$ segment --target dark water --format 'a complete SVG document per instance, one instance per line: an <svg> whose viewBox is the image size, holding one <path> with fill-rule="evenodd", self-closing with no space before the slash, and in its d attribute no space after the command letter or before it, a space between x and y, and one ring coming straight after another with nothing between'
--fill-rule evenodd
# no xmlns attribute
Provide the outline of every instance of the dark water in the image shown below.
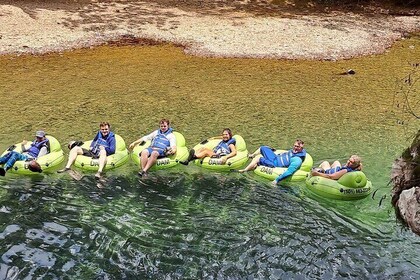
<svg viewBox="0 0 420 280"><path fill-rule="evenodd" d="M419 125L393 107L396 81L410 71L410 63L418 60L420 47L418 37L398 43L388 54L338 62L321 62L186 58L178 49L169 46L141 48L132 47L104 48L36 57L1 57L0 92L7 115L0 119L1 133L0 148L29 137L39 127L59 138L63 146L70 139L85 139L92 136L98 122L104 119L111 121L115 130L129 143L154 128L161 117L168 117L185 136L189 147L227 126L243 136L251 151L263 143L286 149L298 137L303 138L316 164L325 159L345 159L354 152L363 156L365 171L377 191L374 196L356 202L337 202L314 197L300 184L271 188L269 182L252 174L214 173L192 166L154 172L146 179L136 178L137 167L131 162L120 169L108 172L104 180L97 182L91 173L78 182L63 174L47 174L33 177L8 174L0 182L0 279L198 279L310 279L417 279L420 275L419 238L396 223L389 195L391 187L387 184L392 161L409 142ZM336 75L350 68L357 69L354 76Z"/></svg>
<svg viewBox="0 0 420 280"><path fill-rule="evenodd" d="M262 182L234 174L226 175L203 173L195 169L189 172L180 170L167 173L160 172L149 180L141 181L134 176L110 176L105 183L110 187L99 189L95 180L87 176L79 183L54 176L43 178L16 178L12 186L2 183L1 210L1 220L3 231L0 236L2 246L1 279L22 279L27 276L31 278L97 279L154 278L246 278L273 279L296 278L380 278L418 278L418 238L407 232L400 230L391 219L386 227L377 227L352 218L352 212L360 210L359 203L346 205L348 213L341 213L327 203L321 203L301 195L298 187L272 189ZM389 213L389 205L378 206L376 201L368 199L365 203L373 204L371 211ZM370 213L365 213L365 219L378 220Z"/></svg>

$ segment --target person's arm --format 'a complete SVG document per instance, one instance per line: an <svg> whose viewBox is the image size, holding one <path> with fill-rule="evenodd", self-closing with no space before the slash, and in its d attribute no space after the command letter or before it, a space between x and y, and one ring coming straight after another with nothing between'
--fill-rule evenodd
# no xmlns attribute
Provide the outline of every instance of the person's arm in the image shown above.
<svg viewBox="0 0 420 280"><path fill-rule="evenodd" d="M25 152L26 150L27 140L23 140L21 144L21 148L22 152Z"/></svg>
<svg viewBox="0 0 420 280"><path fill-rule="evenodd" d="M98 138L98 133L97 133L92 141L90 145L90 149L91 151L94 147L94 145L95 145Z"/></svg>
<svg viewBox="0 0 420 280"><path fill-rule="evenodd" d="M107 155L111 155L115 153L116 147L116 141L115 137L108 137L107 140L108 146L105 147L105 148Z"/></svg>
<svg viewBox="0 0 420 280"><path fill-rule="evenodd" d="M38 154L37 158L39 158L47 154L48 154L48 148L45 146L43 146L40 150Z"/></svg>
<svg viewBox="0 0 420 280"><path fill-rule="evenodd" d="M272 183L275 185L282 180L292 175L301 167L302 163L302 159L299 157L292 157L290 160L290 164L286 170L285 172L284 172L275 179Z"/></svg>
<svg viewBox="0 0 420 280"><path fill-rule="evenodd" d="M345 169L343 169L339 171L332 174L328 174L319 172L315 170L314 169L311 173L312 176L318 176L323 177L328 179L337 180L343 176L348 171Z"/></svg>
<svg viewBox="0 0 420 280"><path fill-rule="evenodd" d="M222 162L224 165L228 159L233 157L236 156L237 152L236 147L234 144L230 144L229 147L231 151L231 153L227 154L228 155L222 157Z"/></svg>
<svg viewBox="0 0 420 280"><path fill-rule="evenodd" d="M141 138L142 140L147 141L152 141L154 137L155 138L157 136L158 132L158 130L156 130L151 133Z"/></svg>
<svg viewBox="0 0 420 280"><path fill-rule="evenodd" d="M236 147L234 144L230 144L229 147L231 151L231 154L230 152L227 156L226 154L226 159L228 159L232 157L236 156L237 152Z"/></svg>
<svg viewBox="0 0 420 280"><path fill-rule="evenodd" d="M248 155L249 158L253 158L258 155L261 154L261 150L259 149L262 147L260 147L253 153Z"/></svg>
<svg viewBox="0 0 420 280"><path fill-rule="evenodd" d="M169 135L168 136L170 144L170 148L168 149L168 153L172 155L176 153L177 149L176 142L176 138L174 134L172 133Z"/></svg>
<svg viewBox="0 0 420 280"><path fill-rule="evenodd" d="M129 149L135 148L134 147L138 144L139 144L144 141L149 141L153 140L153 138L157 135L158 131L159 130L157 130L153 131L153 132L138 139L129 145Z"/></svg>
<svg viewBox="0 0 420 280"><path fill-rule="evenodd" d="M142 137L133 142L129 145L129 149L132 149L137 145L143 142L145 142L144 137Z"/></svg>

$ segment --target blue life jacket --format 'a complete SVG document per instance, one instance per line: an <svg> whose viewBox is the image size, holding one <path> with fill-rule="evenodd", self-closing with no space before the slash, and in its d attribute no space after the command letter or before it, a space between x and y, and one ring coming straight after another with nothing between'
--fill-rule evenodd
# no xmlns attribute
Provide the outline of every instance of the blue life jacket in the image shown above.
<svg viewBox="0 0 420 280"><path fill-rule="evenodd" d="M90 147L91 152L96 155L99 155L100 147L101 146L105 146L103 147L107 150L110 148L109 139L113 137L115 137L114 133L110 131L106 138L103 137L101 132L99 130L97 134L91 143Z"/></svg>
<svg viewBox="0 0 420 280"><path fill-rule="evenodd" d="M302 159L302 163L305 159L306 155L306 151L304 148L301 152L297 153L293 153L293 151L292 149L288 151L279 155L278 154L275 160L274 159L275 166L282 167L288 167L290 164L290 159L293 157L299 157Z"/></svg>
<svg viewBox="0 0 420 280"><path fill-rule="evenodd" d="M347 172L350 172L357 171L357 170L350 168L352 167L345 166L339 167L341 166L337 166L337 167L325 170L324 173L327 174L333 174L339 171L343 170L347 170Z"/></svg>
<svg viewBox="0 0 420 280"><path fill-rule="evenodd" d="M46 146L48 153L49 151L49 139L46 138L46 139L38 143L36 138L31 144L30 148L24 152L27 152L31 157L36 158L38 155L42 147Z"/></svg>
<svg viewBox="0 0 420 280"><path fill-rule="evenodd" d="M225 142L226 141L222 141L224 140L220 141L218 145L213 149L213 152L218 155L227 155L231 153L231 149L230 149L229 145L234 144L232 145L236 145L236 139L232 138Z"/></svg>
<svg viewBox="0 0 420 280"><path fill-rule="evenodd" d="M154 137L151 143L150 147L153 148L161 150L165 150L164 151L170 147L170 142L168 138L167 137L173 130L174 129L170 128L165 132L163 133L159 128L158 133L155 137Z"/></svg>

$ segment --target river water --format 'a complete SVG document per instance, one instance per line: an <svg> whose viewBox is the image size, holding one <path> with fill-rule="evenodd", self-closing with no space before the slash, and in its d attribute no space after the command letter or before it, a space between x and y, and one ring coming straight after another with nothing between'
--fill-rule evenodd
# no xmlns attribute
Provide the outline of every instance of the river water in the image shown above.
<svg viewBox="0 0 420 280"><path fill-rule="evenodd" d="M300 183L274 188L267 181L252 174L210 172L191 165L151 173L147 180L136 177L137 168L132 161L122 167L106 173L105 179L99 182L89 173L80 181L75 181L65 174L45 174L33 176L6 175L0 182L0 279L198 279L283 279L294 278L415 279L420 277L419 238L397 223L390 201L389 173L393 161L410 142L419 125L396 106L402 99L394 94L401 84L398 80L408 74L420 56L420 38L413 38L399 42L385 54L335 62L205 58L185 56L180 49L170 45L142 47L103 47L39 56L0 56L0 94L2 101L0 149L32 136L36 130L43 129L57 138L64 147L69 140L92 138L99 122L105 120L111 122L113 130L129 143L156 128L161 117L170 118L174 128L184 134L189 148L209 136L218 135L225 126L243 136L251 152L262 144L285 149L290 148L296 138L301 138L317 165L323 160L343 160L355 153L362 156L366 173L376 190L375 195L359 201L337 202L313 196ZM339 75L349 69L355 69L356 75ZM412 104L419 102L419 96L410 96Z"/></svg>

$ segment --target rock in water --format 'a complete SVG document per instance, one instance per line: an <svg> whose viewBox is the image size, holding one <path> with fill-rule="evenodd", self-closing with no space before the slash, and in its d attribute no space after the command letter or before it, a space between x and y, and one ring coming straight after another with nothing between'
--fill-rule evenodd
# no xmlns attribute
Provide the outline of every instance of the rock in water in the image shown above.
<svg viewBox="0 0 420 280"><path fill-rule="evenodd" d="M420 236L420 130L416 136L411 146L404 151L401 157L395 161L392 168L391 179L393 184L392 195L392 203L398 212L400 217L410 228L414 232Z"/></svg>

